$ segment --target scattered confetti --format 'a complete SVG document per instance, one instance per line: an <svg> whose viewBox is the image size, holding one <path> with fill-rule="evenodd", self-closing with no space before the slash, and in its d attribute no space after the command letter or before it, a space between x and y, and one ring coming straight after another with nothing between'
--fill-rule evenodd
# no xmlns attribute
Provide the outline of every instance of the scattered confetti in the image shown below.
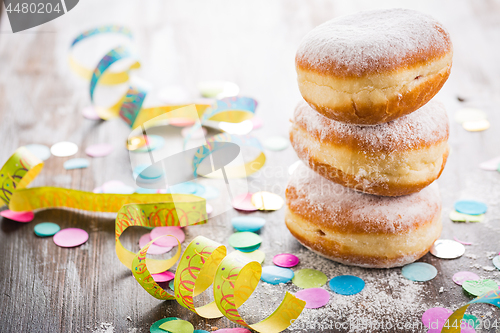
<svg viewBox="0 0 500 333"><path fill-rule="evenodd" d="M275 136L264 139L262 143L264 147L265 148L272 151L281 151L285 149L289 146L289 140L283 137L279 136Z"/></svg>
<svg viewBox="0 0 500 333"><path fill-rule="evenodd" d="M284 201L282 197L276 194L269 192L265 191L261 191L253 194L251 198L251 202L253 206L254 206L259 210L273 211L281 209L284 205Z"/></svg>
<svg viewBox="0 0 500 333"><path fill-rule="evenodd" d="M170 235L176 238L170 237L164 237L155 241L153 244L166 247L169 246L174 247L178 245L177 240L181 243L185 241L185 235L183 231L180 227L168 226L162 227L157 227L152 230L150 236L152 240L158 237L166 235Z"/></svg>
<svg viewBox="0 0 500 333"><path fill-rule="evenodd" d="M254 233L250 232L236 232L238 233L234 233L228 238L229 245L233 247L233 248L242 249L253 247L258 245L261 244L262 240L260 236Z"/></svg>
<svg viewBox="0 0 500 333"><path fill-rule="evenodd" d="M219 191L216 187L210 186L205 186L205 191L203 194L199 195L207 200L215 199L219 197L220 196L220 192Z"/></svg>
<svg viewBox="0 0 500 333"><path fill-rule="evenodd" d="M78 147L75 143L64 141L55 144L51 146L50 150L52 154L53 155L59 157L66 157L74 155L78 152Z"/></svg>
<svg viewBox="0 0 500 333"><path fill-rule="evenodd" d="M498 289L498 285L495 281L488 279L484 279L480 280L467 280L463 282L462 287L466 292L476 297L481 295L489 291Z"/></svg>
<svg viewBox="0 0 500 333"><path fill-rule="evenodd" d="M15 221L24 223L29 222L31 222L34 218L34 213L32 212L15 212L7 209L1 212L0 213L1 216Z"/></svg>
<svg viewBox="0 0 500 333"><path fill-rule="evenodd" d="M364 289L365 285L364 280L358 277L350 275L343 275L332 278L329 282L330 289L336 293L343 295L352 295L356 294L360 292Z"/></svg>
<svg viewBox="0 0 500 333"><path fill-rule="evenodd" d="M294 273L295 274L292 281L297 287L305 289L322 287L327 281L327 276L323 272L313 269L302 269Z"/></svg>
<svg viewBox="0 0 500 333"><path fill-rule="evenodd" d="M84 158L75 158L73 159L72 159L65 161L63 165L66 170L80 169L87 168L89 165L90 164L88 159Z"/></svg>
<svg viewBox="0 0 500 333"><path fill-rule="evenodd" d="M89 156L94 157L104 157L112 153L113 149L114 149L113 145L106 143L102 143L100 144L95 144L90 146L85 149L85 153Z"/></svg>
<svg viewBox="0 0 500 333"><path fill-rule="evenodd" d="M245 252L239 251L241 255L253 261L259 262L261 264L264 262L265 258L265 254L264 252L259 250L254 250L256 251L249 252Z"/></svg>
<svg viewBox="0 0 500 333"><path fill-rule="evenodd" d="M37 236L42 237L47 237L55 235L56 233L60 231L60 227L57 224L49 222L43 222L45 223L40 223L35 226L34 228L34 232Z"/></svg>
<svg viewBox="0 0 500 333"><path fill-rule="evenodd" d="M330 294L327 290L320 288L311 288L305 289L299 291L294 295L298 298L306 302L305 308L314 309L322 307L327 304L330 298Z"/></svg>
<svg viewBox="0 0 500 333"><path fill-rule="evenodd" d="M240 88L235 83L227 81L203 81L198 84L198 88L202 96L206 98L215 98L220 99L226 97L237 96L239 92Z"/></svg>
<svg viewBox="0 0 500 333"><path fill-rule="evenodd" d="M463 214L456 211L451 211L449 217L452 221L457 222L482 222L484 219L484 214L478 215L473 215Z"/></svg>
<svg viewBox="0 0 500 333"><path fill-rule="evenodd" d="M89 237L88 233L84 230L77 228L66 228L68 229L63 229L58 232L54 235L53 240L55 244L61 247L75 247L83 244L87 241Z"/></svg>
<svg viewBox="0 0 500 333"><path fill-rule="evenodd" d="M472 243L470 242L460 241L462 240L457 239L457 237L454 237L454 240L459 243L463 245L472 245Z"/></svg>
<svg viewBox="0 0 500 333"><path fill-rule="evenodd" d="M198 128L195 132L194 131L191 135L190 139L202 139L206 137L207 131L204 127L200 127L202 128ZM185 139L191 131L192 129L192 127L186 127L181 130L181 134Z"/></svg>
<svg viewBox="0 0 500 333"><path fill-rule="evenodd" d="M462 200L456 202L454 207L456 211L463 214L474 215L480 215L486 213L487 209L487 205L483 203L478 201L468 200Z"/></svg>
<svg viewBox="0 0 500 333"><path fill-rule="evenodd" d="M463 123L462 125L464 129L470 132L477 132L487 130L490 126L490 122L487 120L479 120L477 121L468 121Z"/></svg>
<svg viewBox="0 0 500 333"><path fill-rule="evenodd" d="M147 252L147 254L163 254L168 252L174 247L170 246L160 246L153 243L149 248ZM148 243L152 240L151 237L150 233L148 233L141 236L139 242L139 247L142 249Z"/></svg>
<svg viewBox="0 0 500 333"><path fill-rule="evenodd" d="M500 256L495 256L492 261L494 266L499 270L500 270Z"/></svg>
<svg viewBox="0 0 500 333"><path fill-rule="evenodd" d="M252 198L253 194L251 193L246 193L248 194L244 194L236 196L232 201L232 205L235 209L243 211L248 211L248 212L252 211L256 211L257 209L252 203Z"/></svg>
<svg viewBox="0 0 500 333"><path fill-rule="evenodd" d="M475 316L471 314L464 314L463 319L470 327L475 328L479 327L479 326L481 323L479 319Z"/></svg>
<svg viewBox="0 0 500 333"><path fill-rule="evenodd" d="M129 149L130 150L134 152L147 152L162 148L163 147L165 143L165 139L163 137L156 135L149 135L147 136L146 137L146 144L137 148L133 150Z"/></svg>
<svg viewBox="0 0 500 333"><path fill-rule="evenodd" d="M91 120L97 120L101 119L99 115L97 113L94 107L90 106L89 106L82 109L82 114L84 118Z"/></svg>
<svg viewBox="0 0 500 333"><path fill-rule="evenodd" d="M160 325L161 325L167 322L175 320L179 320L179 318L173 317L168 317L170 318L165 318L158 321L153 324L150 328L150 333L165 333L165 330L161 329L160 330Z"/></svg>
<svg viewBox="0 0 500 333"><path fill-rule="evenodd" d="M270 284L276 285L282 283L286 283L294 278L294 273L291 269L274 266L263 266L262 271L261 280Z"/></svg>
<svg viewBox="0 0 500 333"><path fill-rule="evenodd" d="M485 120L487 119L487 114L483 111L478 109L472 108L463 108L455 113L455 121L461 124L465 123L466 122L471 122Z"/></svg>
<svg viewBox="0 0 500 333"><path fill-rule="evenodd" d="M421 262L417 262L404 266L402 269L402 273L404 277L412 281L423 282L431 280L437 275L437 269L433 266L429 264Z"/></svg>
<svg viewBox="0 0 500 333"><path fill-rule="evenodd" d="M27 144L29 145L25 145L25 148L29 150L30 152L41 160L44 161L48 159L51 155L50 150L50 148L44 145L38 144Z"/></svg>
<svg viewBox="0 0 500 333"><path fill-rule="evenodd" d="M288 171L289 175L292 175L295 170L302 164L304 163L300 160L295 162L289 166Z"/></svg>
<svg viewBox="0 0 500 333"><path fill-rule="evenodd" d="M265 219L257 217L245 216L238 216L231 219L231 223L235 230L242 232L245 231L254 232L258 231L264 226L266 222Z"/></svg>
<svg viewBox="0 0 500 333"><path fill-rule="evenodd" d="M298 257L292 254L286 253L282 253L284 254L279 254L273 257L273 263L277 266L289 268L298 265L300 261Z"/></svg>
<svg viewBox="0 0 500 333"><path fill-rule="evenodd" d="M422 316L422 321L424 325L428 328L432 328L441 329L444 325L449 316L454 312L450 310L442 307L437 307L426 310Z"/></svg>
<svg viewBox="0 0 500 333"><path fill-rule="evenodd" d="M500 156L484 162L479 165L480 168L487 171L497 171L500 166Z"/></svg>
<svg viewBox="0 0 500 333"><path fill-rule="evenodd" d="M430 253L435 256L442 259L453 259L461 257L465 252L465 246L460 243L453 240L441 239L436 240L430 250Z"/></svg>
<svg viewBox="0 0 500 333"><path fill-rule="evenodd" d="M154 281L158 283L159 282L168 282L174 279L175 278L175 274L169 271L166 271L161 273L155 274L151 274L151 277L152 275Z"/></svg>
<svg viewBox="0 0 500 333"><path fill-rule="evenodd" d="M479 280L480 278L478 275L472 272L465 271L461 271L456 273L455 273L452 278L453 281L458 285L462 285L464 281L471 280Z"/></svg>

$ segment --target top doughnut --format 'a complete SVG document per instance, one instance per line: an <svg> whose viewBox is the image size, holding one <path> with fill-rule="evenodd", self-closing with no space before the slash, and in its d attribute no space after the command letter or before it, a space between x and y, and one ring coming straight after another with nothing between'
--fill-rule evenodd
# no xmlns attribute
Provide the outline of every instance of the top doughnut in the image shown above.
<svg viewBox="0 0 500 333"><path fill-rule="evenodd" d="M374 125L390 121L417 110L432 98L440 89L449 76L452 60L452 46L449 35L443 26L428 15L407 9L389 9L363 12L330 20L310 31L303 39L296 54L296 67L300 92L305 100L317 111L329 118L346 123L361 125Z"/></svg>

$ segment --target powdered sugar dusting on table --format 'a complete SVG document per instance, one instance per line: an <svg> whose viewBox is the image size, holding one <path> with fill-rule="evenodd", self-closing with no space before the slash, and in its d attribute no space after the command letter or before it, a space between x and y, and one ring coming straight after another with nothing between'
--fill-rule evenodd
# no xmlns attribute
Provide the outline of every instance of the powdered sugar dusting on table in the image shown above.
<svg viewBox="0 0 500 333"><path fill-rule="evenodd" d="M345 124L325 117L310 107L303 99L294 110L294 123L303 128L308 132L322 140L335 138L335 142L341 144L356 141L357 145L362 145L365 151L378 152L382 151L387 152L419 148L443 141L448 139L449 133L448 118L443 104L432 100L416 111L393 121L373 126L361 126Z"/></svg>
<svg viewBox="0 0 500 333"><path fill-rule="evenodd" d="M416 11L405 9L389 9L363 12L330 20L315 28L306 35L299 46L296 59L301 66L308 66L321 71L333 71L347 75L361 76L368 73L390 70L416 61L425 60L427 53L438 54L444 54L451 50L451 43L447 32L441 24L428 15Z"/></svg>
<svg viewBox="0 0 500 333"><path fill-rule="evenodd" d="M385 197L366 194L349 189L324 178L304 165L300 165L289 180L287 191L293 191L295 195L287 195L287 204L294 213L307 217L315 217L316 222L342 227L342 224L348 224L351 228L354 223L365 232L373 232L396 233L411 230L413 226L432 220L441 208L441 201L437 184L435 182L418 193L397 197Z"/></svg>

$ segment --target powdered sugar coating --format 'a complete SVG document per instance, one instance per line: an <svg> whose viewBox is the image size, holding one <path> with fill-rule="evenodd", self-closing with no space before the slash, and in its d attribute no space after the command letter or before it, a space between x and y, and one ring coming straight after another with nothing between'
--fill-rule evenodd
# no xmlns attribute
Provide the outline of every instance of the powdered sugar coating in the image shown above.
<svg viewBox="0 0 500 333"><path fill-rule="evenodd" d="M321 141L329 141L334 144L343 144L361 148L365 151L374 153L410 150L429 146L447 140L449 136L449 127L447 114L443 104L432 100L416 111L387 123L371 126L361 126L345 124L325 117L313 109L304 101L300 101L294 112L294 123L302 128Z"/></svg>
<svg viewBox="0 0 500 333"><path fill-rule="evenodd" d="M312 30L303 38L296 55L296 62L298 66L339 76L362 76L366 74L377 73L416 64L440 57L451 51L452 47L448 33L442 25L430 16L419 12L407 9L388 9L362 12L333 19L324 23Z"/></svg>
<svg viewBox="0 0 500 333"><path fill-rule="evenodd" d="M290 210L306 219L315 223L319 226L341 231L348 231L358 233L378 233L395 234L410 231L434 220L441 210L441 201L437 184L433 183L419 192L410 195L395 197L387 197L371 195L358 192L327 180L304 165L300 165L290 179L287 189L287 205Z"/></svg>

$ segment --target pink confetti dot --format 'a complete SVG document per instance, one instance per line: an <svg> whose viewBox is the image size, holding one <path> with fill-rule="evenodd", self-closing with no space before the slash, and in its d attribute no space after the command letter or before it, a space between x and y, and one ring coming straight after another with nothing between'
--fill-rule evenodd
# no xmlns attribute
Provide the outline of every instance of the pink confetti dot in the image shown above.
<svg viewBox="0 0 500 333"><path fill-rule="evenodd" d="M454 274L452 278L455 283L459 285L460 285L464 284L462 283L468 280L479 280L480 278L478 275L472 272L465 271L461 271Z"/></svg>
<svg viewBox="0 0 500 333"><path fill-rule="evenodd" d="M250 119L253 125L253 128L254 130L259 128L263 126L263 120L261 118L257 117L254 117Z"/></svg>
<svg viewBox="0 0 500 333"><path fill-rule="evenodd" d="M83 108L82 113L83 117L90 120L97 120L101 119L99 115L97 113L94 107L91 106Z"/></svg>
<svg viewBox="0 0 500 333"><path fill-rule="evenodd" d="M156 274L152 274L153 280L158 283L159 282L168 282L174 279L175 278L175 274L169 271L167 271L160 273Z"/></svg>
<svg viewBox="0 0 500 333"><path fill-rule="evenodd" d="M87 232L81 229L77 228L68 228L60 231L54 235L53 240L55 244L61 247L75 247L84 244L88 240L89 236Z"/></svg>
<svg viewBox="0 0 500 333"><path fill-rule="evenodd" d="M298 298L306 302L305 308L313 309L322 307L328 303L330 298L330 294L327 290L320 288L310 288L308 289L304 289L299 291L294 295Z"/></svg>
<svg viewBox="0 0 500 333"><path fill-rule="evenodd" d="M206 207L206 211L207 215L208 215L212 214L213 210L213 207L209 204L207 202Z"/></svg>
<svg viewBox="0 0 500 333"><path fill-rule="evenodd" d="M449 316L454 312L445 308L440 307L436 307L426 310L422 316L422 321L424 325L428 328L433 329L441 329L444 325Z"/></svg>
<svg viewBox="0 0 500 333"><path fill-rule="evenodd" d="M164 247L153 244L149 247L149 248L147 252L149 254L163 254L168 252L173 248L170 246ZM139 241L139 245L141 249L148 243L151 241L151 237L149 232L141 237Z"/></svg>
<svg viewBox="0 0 500 333"><path fill-rule="evenodd" d="M181 243L185 240L185 235L180 227L168 226L163 227L157 227L152 230L150 235L151 239L155 239L160 236L169 235L173 236L176 238L170 237L164 237L155 241L154 244L165 247L169 246L174 247L178 245L177 240Z"/></svg>
<svg viewBox="0 0 500 333"><path fill-rule="evenodd" d="M86 148L86 151L85 149L86 154L92 157L103 157L108 155L112 153L113 149L113 145L106 143L101 143L103 144L98 144L92 145Z"/></svg>
<svg viewBox="0 0 500 333"><path fill-rule="evenodd" d="M273 263L277 266L289 268L298 265L299 261L300 261L298 257L292 254L284 253L283 254L279 254L273 257Z"/></svg>
<svg viewBox="0 0 500 333"><path fill-rule="evenodd" d="M0 215L11 220L13 220L19 222L24 222L22 223L31 222L34 218L34 213L30 211L26 212L16 212L9 210L5 210L1 212L0 211Z"/></svg>
<svg viewBox="0 0 500 333"><path fill-rule="evenodd" d="M258 209L252 204L251 200L253 193L249 193L245 194L239 195L234 198L232 202L232 205L235 209L245 211L255 211Z"/></svg>

